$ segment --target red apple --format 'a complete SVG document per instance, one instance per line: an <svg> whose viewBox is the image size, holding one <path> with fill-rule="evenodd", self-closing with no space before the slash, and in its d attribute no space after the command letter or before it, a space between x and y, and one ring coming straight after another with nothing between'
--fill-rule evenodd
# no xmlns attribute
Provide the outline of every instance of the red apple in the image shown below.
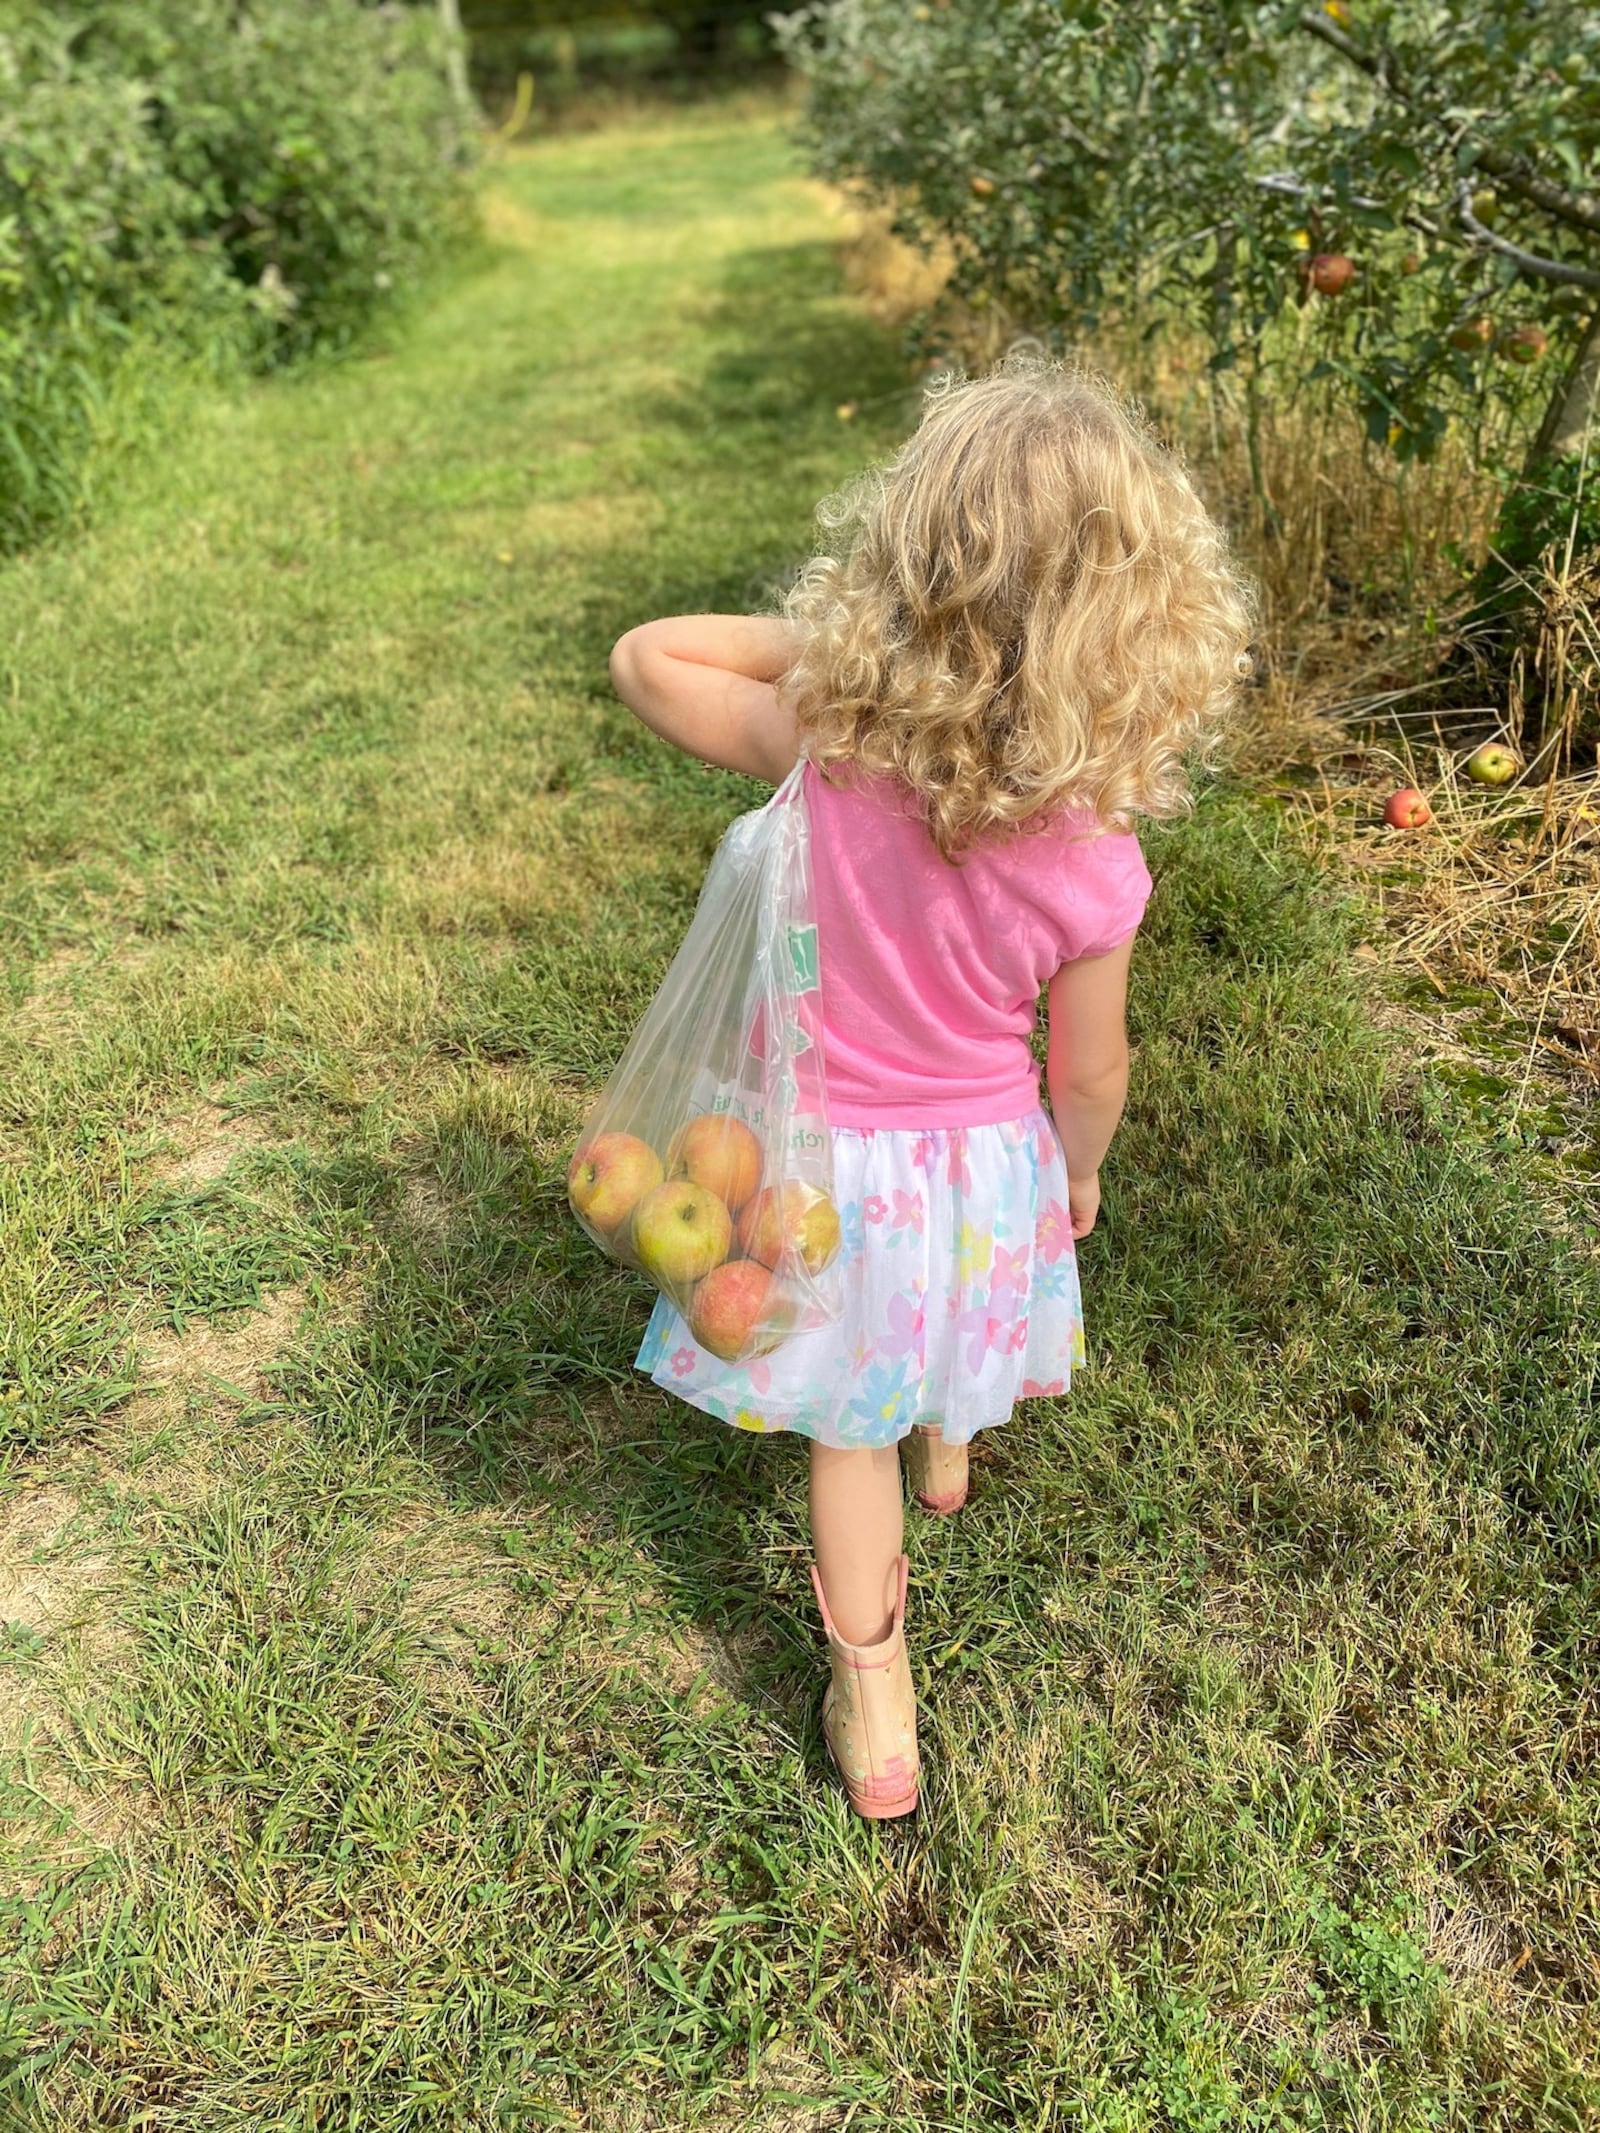
<svg viewBox="0 0 1600 2133"><path fill-rule="evenodd" d="M748 1126L733 1117L705 1114L690 1120L674 1138L669 1154L669 1167L674 1175L683 1175L717 1195L735 1216L758 1188L761 1179L762 1155L760 1144Z"/></svg>
<svg viewBox="0 0 1600 2133"><path fill-rule="evenodd" d="M732 1220L723 1201L704 1187L683 1178L658 1184L635 1206L632 1224L632 1242L641 1268L663 1287L680 1290L701 1279L726 1258L732 1238Z"/></svg>
<svg viewBox="0 0 1600 2133"><path fill-rule="evenodd" d="M1432 810L1422 793L1415 788L1400 788L1391 794L1384 808L1384 822L1392 827L1407 829L1420 828L1432 820Z"/></svg>
<svg viewBox="0 0 1600 2133"><path fill-rule="evenodd" d="M1497 787L1506 784L1515 776L1521 767L1519 760L1512 751L1500 743L1490 742L1481 745L1467 760L1465 767L1467 777L1479 785Z"/></svg>
<svg viewBox="0 0 1600 2133"><path fill-rule="evenodd" d="M699 1344L723 1360L749 1359L773 1349L784 1337L793 1321L793 1306L770 1271L751 1258L726 1262L704 1277L696 1287L689 1316L690 1329Z"/></svg>
<svg viewBox="0 0 1600 2133"><path fill-rule="evenodd" d="M568 1196L575 1213L608 1237L624 1224L642 1198L663 1180L663 1167L654 1150L641 1139L623 1132L603 1133L576 1150L568 1169Z"/></svg>
<svg viewBox="0 0 1600 2133"><path fill-rule="evenodd" d="M1474 352L1489 344L1494 336L1494 322L1488 315L1480 315L1472 319L1463 321L1452 330L1448 337L1450 345L1464 352Z"/></svg>
<svg viewBox="0 0 1600 2133"><path fill-rule="evenodd" d="M796 1181L759 1192L745 1208L738 1224L739 1245L749 1258L772 1268L796 1264L815 1276L832 1260L841 1243L838 1210L829 1196L816 1187Z"/></svg>
<svg viewBox="0 0 1600 2133"><path fill-rule="evenodd" d="M1533 324L1524 324L1507 333L1501 340L1500 350L1507 358L1520 364L1531 364L1543 358L1548 346L1548 337L1542 328Z"/></svg>
<svg viewBox="0 0 1600 2133"><path fill-rule="evenodd" d="M1354 263L1348 256L1338 253L1316 255L1310 263L1309 276L1312 285L1318 292L1331 297L1339 294L1346 288L1356 271Z"/></svg>

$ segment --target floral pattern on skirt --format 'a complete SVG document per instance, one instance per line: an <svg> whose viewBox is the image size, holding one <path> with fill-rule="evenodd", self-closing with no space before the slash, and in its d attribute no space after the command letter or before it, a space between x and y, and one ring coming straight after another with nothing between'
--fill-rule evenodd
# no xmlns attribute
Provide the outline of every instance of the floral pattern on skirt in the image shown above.
<svg viewBox="0 0 1600 2133"><path fill-rule="evenodd" d="M636 1361L655 1383L729 1424L754 1431L791 1430L840 1448L893 1445L919 1421L939 1420L945 1441L955 1444L1008 1419L1017 1398L1063 1393L1085 1350L1064 1157L1051 1118L1038 1107L1020 1119L982 1126L917 1130L833 1127L835 1187L841 1213L843 1314L834 1324L794 1334L768 1355L743 1364L724 1363L699 1346L678 1311L663 1295L656 1304Z"/></svg>

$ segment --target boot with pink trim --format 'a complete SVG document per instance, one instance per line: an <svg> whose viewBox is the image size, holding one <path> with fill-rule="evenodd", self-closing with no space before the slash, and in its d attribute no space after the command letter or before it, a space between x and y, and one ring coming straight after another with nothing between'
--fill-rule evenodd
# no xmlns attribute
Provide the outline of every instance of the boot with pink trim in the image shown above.
<svg viewBox="0 0 1600 2133"><path fill-rule="evenodd" d="M968 1492L968 1445L944 1443L940 1422L917 1423L901 1441L905 1469L917 1502L934 1515L948 1515L964 1506Z"/></svg>
<svg viewBox="0 0 1600 2133"><path fill-rule="evenodd" d="M918 1805L919 1777L915 1696L903 1631L909 1560L903 1553L896 1564L896 1597L890 1631L882 1641L870 1646L853 1645L840 1636L832 1620L817 1567L811 1566L812 1582L828 1638L832 1677L822 1702L822 1723L830 1755L843 1780L853 1809L867 1819L893 1818L913 1811Z"/></svg>

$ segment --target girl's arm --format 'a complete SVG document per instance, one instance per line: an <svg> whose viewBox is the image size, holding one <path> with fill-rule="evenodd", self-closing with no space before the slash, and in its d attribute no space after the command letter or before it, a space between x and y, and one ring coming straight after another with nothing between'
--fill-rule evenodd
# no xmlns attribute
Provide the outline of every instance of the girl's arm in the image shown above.
<svg viewBox="0 0 1600 2133"><path fill-rule="evenodd" d="M1046 1076L1055 1123L1066 1156L1072 1233L1076 1239L1090 1233L1100 1205L1099 1168L1122 1114L1126 1096L1129 1064L1125 1022L1126 983L1132 948L1132 937L1104 955L1075 960L1059 968L1049 985L1049 1033Z"/></svg>
<svg viewBox="0 0 1600 2133"><path fill-rule="evenodd" d="M664 618L639 625L620 637L610 654L610 676L619 697L653 732L705 762L780 784L798 758L798 732L792 710L773 686L791 663L796 646L792 625L775 617L707 614Z"/></svg>

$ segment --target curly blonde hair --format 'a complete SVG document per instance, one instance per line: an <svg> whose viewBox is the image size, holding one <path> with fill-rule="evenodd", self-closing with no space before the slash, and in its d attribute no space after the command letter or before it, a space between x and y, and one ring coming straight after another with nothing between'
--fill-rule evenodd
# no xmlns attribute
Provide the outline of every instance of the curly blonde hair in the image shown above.
<svg viewBox="0 0 1600 2133"><path fill-rule="evenodd" d="M925 387L922 423L894 457L818 507L819 522L844 540L806 565L783 602L801 644L782 681L818 769L836 780L847 764L896 778L919 798L940 853L955 862L979 840L1044 825L1065 808L1087 809L1104 827L1129 827L1132 815L1175 816L1192 805L1184 759L1210 746L1248 659L1252 595L1230 565L1224 536L1195 493L1178 459L1110 383L1024 343L976 380L945 372Z"/></svg>

